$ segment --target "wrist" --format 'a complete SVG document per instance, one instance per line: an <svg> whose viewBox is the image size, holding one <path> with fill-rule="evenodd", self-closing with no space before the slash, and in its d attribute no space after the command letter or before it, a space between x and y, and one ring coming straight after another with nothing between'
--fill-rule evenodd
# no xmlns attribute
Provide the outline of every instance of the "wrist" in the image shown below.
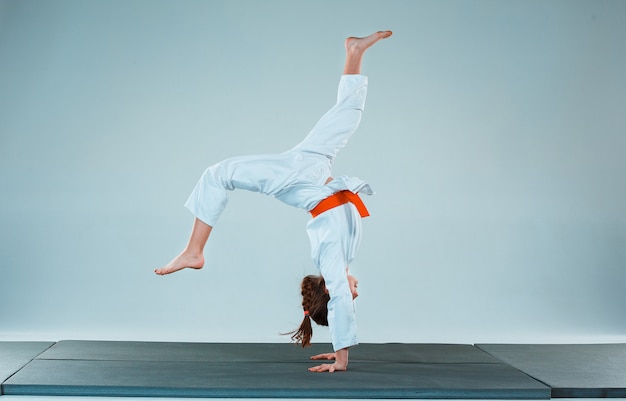
<svg viewBox="0 0 626 401"><path fill-rule="evenodd" d="M347 369L349 356L348 348L344 348L344 349L337 350L335 353L335 362L338 366L344 368L342 369Z"/></svg>

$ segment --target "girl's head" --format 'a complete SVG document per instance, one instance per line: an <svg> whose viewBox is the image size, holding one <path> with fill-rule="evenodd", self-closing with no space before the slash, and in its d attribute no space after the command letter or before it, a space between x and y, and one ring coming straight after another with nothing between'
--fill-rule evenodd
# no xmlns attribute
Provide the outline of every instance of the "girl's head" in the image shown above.
<svg viewBox="0 0 626 401"><path fill-rule="evenodd" d="M310 345L312 334L312 328L311 319L319 325L328 326L327 316L328 312L327 308L327 304L330 299L323 277L314 275L310 275L303 278L301 285L302 303L304 314L304 318L299 328L291 333L293 340L305 347Z"/></svg>

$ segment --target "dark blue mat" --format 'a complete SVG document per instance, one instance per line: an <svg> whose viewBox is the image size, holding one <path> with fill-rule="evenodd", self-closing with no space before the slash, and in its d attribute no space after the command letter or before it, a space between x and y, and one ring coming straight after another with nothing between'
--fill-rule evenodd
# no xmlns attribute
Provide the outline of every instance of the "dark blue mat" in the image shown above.
<svg viewBox="0 0 626 401"><path fill-rule="evenodd" d="M381 362L376 364L360 363L351 364L348 372L329 374L314 374L306 371L306 363L252 363L246 362L228 363L150 362L118 361L87 361L37 360L4 384L4 393L12 395L70 395L93 396L131 396L249 398L265 397L280 398L478 398L486 399L535 398L549 398L549 389L506 365L488 364L421 364L409 365L401 363Z"/></svg>
<svg viewBox="0 0 626 401"><path fill-rule="evenodd" d="M328 351L331 346L322 344L303 350L290 344L220 344L65 341L58 343L29 364L2 385L5 394L16 395L149 396L169 397L314 398L472 398L495 399L547 399L550 395L550 388L472 346L436 344L363 344L351 350L349 371L330 374L308 373L307 367L316 364L308 359L309 355Z"/></svg>
<svg viewBox="0 0 626 401"><path fill-rule="evenodd" d="M41 353L54 344L53 342L0 342L0 383L4 382L7 379Z"/></svg>
<svg viewBox="0 0 626 401"><path fill-rule="evenodd" d="M551 396L555 398L626 398L626 344L561 344L557 345L543 344L526 345L516 344L482 344L476 346L481 349L551 387Z"/></svg>

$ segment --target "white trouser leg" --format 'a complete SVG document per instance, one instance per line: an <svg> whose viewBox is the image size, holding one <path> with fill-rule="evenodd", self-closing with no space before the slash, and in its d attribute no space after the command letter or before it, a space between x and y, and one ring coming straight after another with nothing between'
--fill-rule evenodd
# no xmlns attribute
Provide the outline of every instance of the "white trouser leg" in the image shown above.
<svg viewBox="0 0 626 401"><path fill-rule="evenodd" d="M214 226L228 202L228 190L241 189L270 195L276 192L285 185L285 181L291 178L295 169L292 155L256 155L230 158L209 167L203 174L188 199L185 205L195 216L207 224Z"/></svg>
<svg viewBox="0 0 626 401"><path fill-rule="evenodd" d="M366 76L360 75L343 75L340 80L337 97L337 102L318 122L303 141L290 151L304 151L322 154L332 160L336 157L338 152L345 147L349 139L359 126L366 99L368 80Z"/></svg>

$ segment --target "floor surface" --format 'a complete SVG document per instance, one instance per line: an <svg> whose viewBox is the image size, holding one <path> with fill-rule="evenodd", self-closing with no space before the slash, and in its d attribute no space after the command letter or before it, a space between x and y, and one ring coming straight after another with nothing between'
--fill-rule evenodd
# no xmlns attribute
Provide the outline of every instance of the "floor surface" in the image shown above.
<svg viewBox="0 0 626 401"><path fill-rule="evenodd" d="M361 344L351 350L349 371L319 374L308 372L307 367L314 365L308 356L329 351L329 344L317 344L304 350L291 344L135 342L113 341L61 341L54 343L36 342L0 342L0 379L2 396L189 397L228 398L339 398L366 399L370 398L495 399L527 399L617 397L626 397L626 344L562 345L482 344L477 346L456 344Z"/></svg>

